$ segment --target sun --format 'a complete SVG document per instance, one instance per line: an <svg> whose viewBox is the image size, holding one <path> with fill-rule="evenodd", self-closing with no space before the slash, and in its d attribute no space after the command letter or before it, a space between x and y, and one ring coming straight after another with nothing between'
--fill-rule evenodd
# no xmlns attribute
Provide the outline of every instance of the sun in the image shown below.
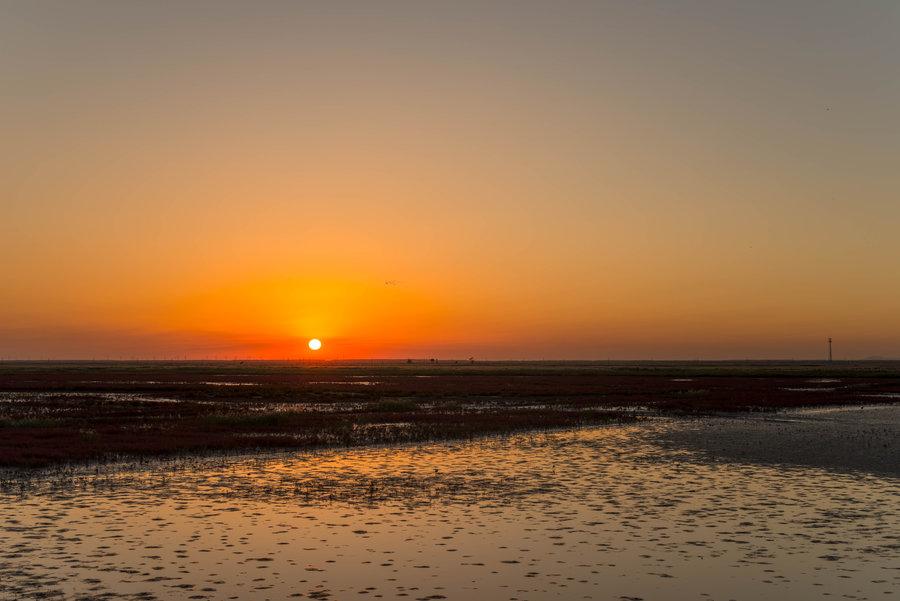
<svg viewBox="0 0 900 601"><path fill-rule="evenodd" d="M322 343L319 339L315 338L313 338L308 341L308 345L309 349L313 351L317 351L322 347Z"/></svg>

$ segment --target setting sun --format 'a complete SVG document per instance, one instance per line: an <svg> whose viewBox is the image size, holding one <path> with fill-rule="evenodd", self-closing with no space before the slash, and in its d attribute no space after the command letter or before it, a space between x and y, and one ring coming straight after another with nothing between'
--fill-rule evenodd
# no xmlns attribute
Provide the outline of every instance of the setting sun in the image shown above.
<svg viewBox="0 0 900 601"><path fill-rule="evenodd" d="M319 339L315 338L309 340L308 345L309 349L313 351L317 351L322 347L322 343Z"/></svg>

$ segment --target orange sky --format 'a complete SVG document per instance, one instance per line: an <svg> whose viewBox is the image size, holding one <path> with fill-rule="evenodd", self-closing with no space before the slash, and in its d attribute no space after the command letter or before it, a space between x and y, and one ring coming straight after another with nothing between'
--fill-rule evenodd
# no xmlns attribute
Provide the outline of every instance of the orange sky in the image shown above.
<svg viewBox="0 0 900 601"><path fill-rule="evenodd" d="M864 3L787 2L767 7L710 2L672 3L452 3L441 7L416 3L330 3L317 7L292 3L192 3L176 11L153 3L8 3L0 8L1 176L4 183L0 227L0 357L309 357L305 340L316 335L326 343L317 357L642 358L821 357L826 336L835 336L837 357L900 356L900 173L895 162L900 154L900 6L888 1Z"/></svg>

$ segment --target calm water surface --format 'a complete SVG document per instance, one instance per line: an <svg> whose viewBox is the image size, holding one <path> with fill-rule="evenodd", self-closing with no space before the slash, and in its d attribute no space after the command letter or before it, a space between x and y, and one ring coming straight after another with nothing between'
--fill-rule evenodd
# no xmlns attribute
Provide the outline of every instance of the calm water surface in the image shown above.
<svg viewBox="0 0 900 601"><path fill-rule="evenodd" d="M133 599L355 599L380 598L496 600L589 599L891 599L900 591L900 479L891 476L808 467L711 460L708 454L670 443L679 428L728 428L728 420L701 423L664 422L515 436L469 442L255 457L185 460L119 469L48 475L0 495L0 598Z"/></svg>

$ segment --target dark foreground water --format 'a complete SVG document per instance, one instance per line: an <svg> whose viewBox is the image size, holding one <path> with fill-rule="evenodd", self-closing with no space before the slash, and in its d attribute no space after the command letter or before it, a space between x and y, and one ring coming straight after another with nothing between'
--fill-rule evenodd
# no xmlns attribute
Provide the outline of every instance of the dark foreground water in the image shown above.
<svg viewBox="0 0 900 601"><path fill-rule="evenodd" d="M0 497L0 598L133 599L461 599L472 600L615 599L892 599L900 593L900 479L894 471L898 409L871 408L872 413L793 413L778 416L675 421L514 436L471 442L230 458L188 460L50 474L25 482L7 481ZM864 458L850 449L870 441Z"/></svg>

